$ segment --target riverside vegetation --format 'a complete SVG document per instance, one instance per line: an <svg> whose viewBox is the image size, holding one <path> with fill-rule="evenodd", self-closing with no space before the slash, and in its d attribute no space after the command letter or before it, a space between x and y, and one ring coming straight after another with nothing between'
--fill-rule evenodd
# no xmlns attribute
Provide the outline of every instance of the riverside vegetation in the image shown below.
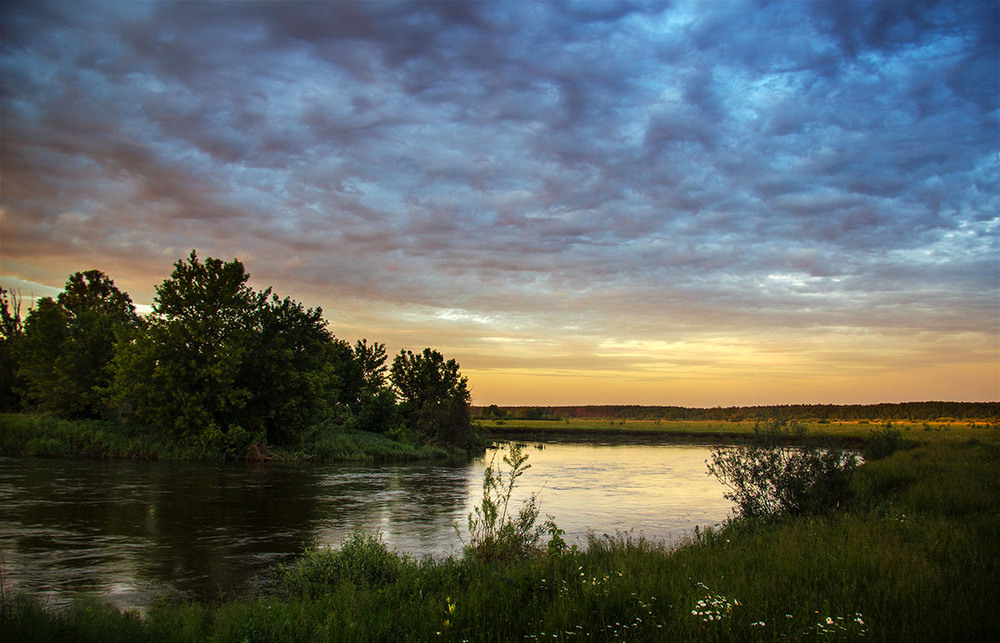
<svg viewBox="0 0 1000 643"><path fill-rule="evenodd" d="M591 535L585 543L568 545L554 521L537 524L540 508L531 496L517 512L509 506L510 492L528 464L524 451L514 445L503 460L507 470L491 465L485 477L483 502L469 517L471 537L461 558L417 560L389 549L376 534L354 533L335 548L309 546L297 564L278 571L272 589L259 595L211 604L162 601L143 613L120 611L98 600L80 600L67 610L51 610L29 597L5 594L0 605L0 637L12 640L422 641L609 640L653 641L670 640L995 640L1000 632L997 538L1000 528L1000 446L995 439L912 443L894 428L881 428L870 435L863 465L841 455L835 468L824 450L808 446L776 456L766 440L795 429L778 424L762 432L760 444L717 448L709 466L726 479L737 502L737 514L720 526L697 531L683 544L672 549L632 534ZM743 504L740 498L764 494L802 500Z"/></svg>
<svg viewBox="0 0 1000 643"><path fill-rule="evenodd" d="M428 348L416 353L404 349L389 364L384 345L363 339L351 344L332 335L320 310L248 285L249 275L240 261L201 260L193 250L188 258L176 262L170 276L157 286L151 314L141 318L128 295L97 269L72 274L58 298L41 298L21 320L21 298L0 288L0 413L0 455L273 459L284 457L369 459L429 456L483 450L484 442L472 429L468 384L456 361Z"/></svg>

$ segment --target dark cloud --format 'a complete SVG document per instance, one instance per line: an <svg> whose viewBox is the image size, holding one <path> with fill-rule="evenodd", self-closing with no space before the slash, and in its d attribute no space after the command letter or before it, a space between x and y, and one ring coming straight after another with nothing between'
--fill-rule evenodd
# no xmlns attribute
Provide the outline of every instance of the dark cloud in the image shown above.
<svg viewBox="0 0 1000 643"><path fill-rule="evenodd" d="M313 294L325 305L347 297L401 306L447 307L486 317L507 311L547 321L552 301L593 332L666 334L707 322L720 333L755 327L908 327L947 332L947 309L956 328L996 335L1000 261L998 248L1000 51L996 2L533 3L449 2L223 3L4 3L0 91L4 274L41 280L34 257L65 256L67 273L104 256L130 258L137 274L151 274L187 251L247 257L257 279Z"/></svg>

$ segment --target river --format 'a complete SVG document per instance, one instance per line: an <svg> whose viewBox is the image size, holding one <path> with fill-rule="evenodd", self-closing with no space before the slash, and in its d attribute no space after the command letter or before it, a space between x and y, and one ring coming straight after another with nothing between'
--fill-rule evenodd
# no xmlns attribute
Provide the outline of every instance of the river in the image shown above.
<svg viewBox="0 0 1000 643"><path fill-rule="evenodd" d="M496 450L468 463L366 464L147 462L0 458L0 566L4 588L39 595L52 605L63 604L81 592L104 597L122 607L141 607L163 594L209 599L238 595L259 587L276 564L290 562L306 543L336 544L354 528L378 530L391 547L415 556L460 554L468 514L481 499L482 473ZM551 514L570 544L584 544L588 531L599 535L627 531L672 544L697 527L720 523L732 509L720 484L706 473L709 446L646 444L533 443L528 449L530 468L520 480L516 499L535 491L543 517Z"/></svg>

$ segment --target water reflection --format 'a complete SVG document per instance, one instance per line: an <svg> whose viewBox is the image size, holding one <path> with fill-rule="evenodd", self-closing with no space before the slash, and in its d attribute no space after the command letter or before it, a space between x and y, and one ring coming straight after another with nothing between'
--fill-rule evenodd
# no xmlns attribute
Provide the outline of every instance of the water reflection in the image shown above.
<svg viewBox="0 0 1000 643"><path fill-rule="evenodd" d="M520 488L522 496L536 491L543 514L551 514L559 526L566 531L567 542L584 541L588 532L614 534L618 531L628 531L653 539L675 542L692 531L694 527L719 523L728 513L732 505L722 497L724 490L717 480L707 475L705 462L710 452L709 446L650 444L541 444L544 449L531 449L529 462L533 465L522 478ZM481 495L477 490L472 499L477 502Z"/></svg>
<svg viewBox="0 0 1000 643"><path fill-rule="evenodd" d="M7 584L61 602L80 591L103 595L124 606L144 605L154 596L168 591L206 599L241 593L256 586L275 563L291 560L307 542L336 544L354 528L378 529L392 547L416 555L449 555L462 547L454 526L464 531L467 513L479 502L485 459L463 464L377 465L232 464L6 459L0 459L0 545ZM640 445L551 444L530 451L531 469L521 478L520 497L538 491L543 515L551 513L571 543L583 540L589 529L599 534L631 529L653 538L673 540L697 526L719 522L730 511L719 484L704 474L708 447Z"/></svg>

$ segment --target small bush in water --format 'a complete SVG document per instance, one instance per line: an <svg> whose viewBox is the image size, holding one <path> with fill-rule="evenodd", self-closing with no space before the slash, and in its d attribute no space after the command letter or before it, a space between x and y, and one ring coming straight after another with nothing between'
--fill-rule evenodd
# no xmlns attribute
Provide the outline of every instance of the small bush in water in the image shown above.
<svg viewBox="0 0 1000 643"><path fill-rule="evenodd" d="M797 515L822 512L835 507L848 496L850 474L859 461L856 454L810 445L799 445L805 434L805 428L796 423L790 424L781 419L770 422L763 430L755 426L755 438L752 444L712 449L708 472L716 476L729 490L724 496L736 503L738 515L745 518L771 520L783 514Z"/></svg>

